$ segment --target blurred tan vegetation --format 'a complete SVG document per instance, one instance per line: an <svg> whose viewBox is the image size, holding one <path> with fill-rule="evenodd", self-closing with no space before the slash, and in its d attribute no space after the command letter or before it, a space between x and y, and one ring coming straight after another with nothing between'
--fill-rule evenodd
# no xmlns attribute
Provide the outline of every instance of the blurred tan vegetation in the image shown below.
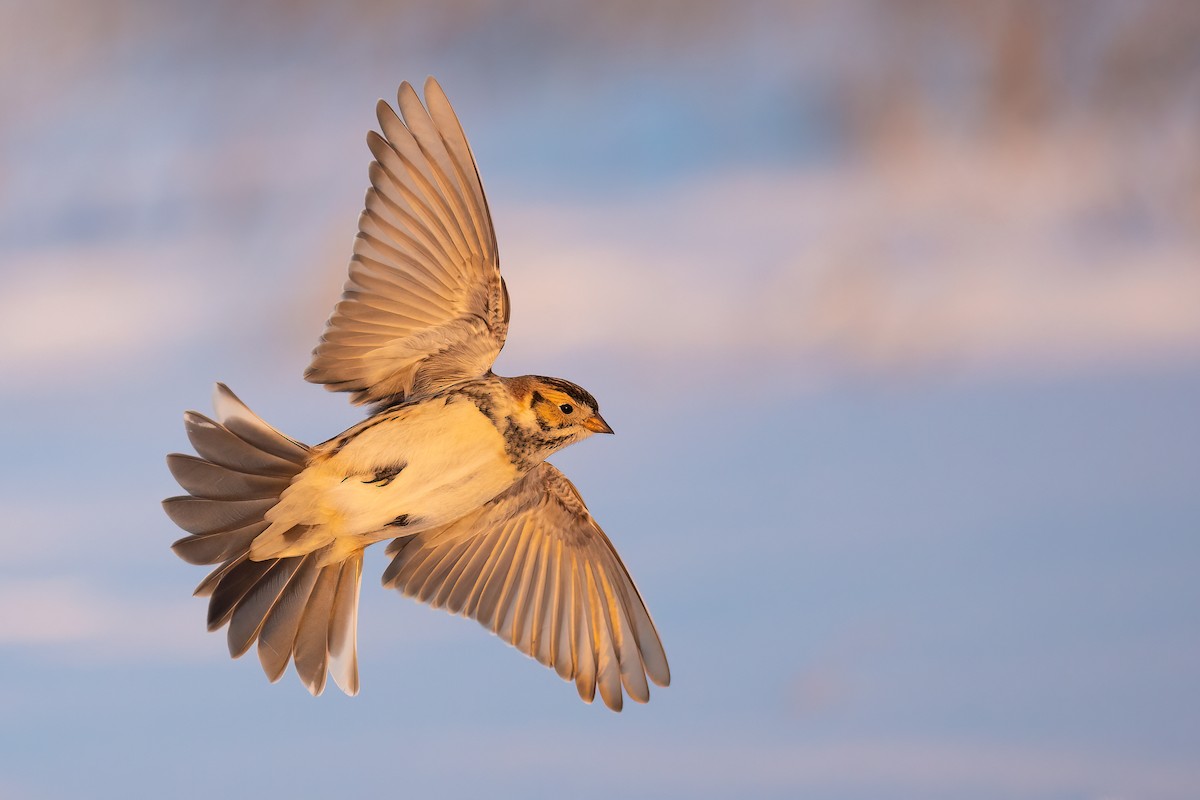
<svg viewBox="0 0 1200 800"><path fill-rule="evenodd" d="M246 4L225 0L200 6L186 2L49 0L0 6L0 70L10 78L0 81L0 97L11 114L32 106L59 81L84 72L101 56L169 29L190 28L192 16L200 15L231 36L250 35L267 45L307 47L315 30L323 46L352 50L365 57L383 59L415 39L431 50L461 38L480 43L471 53L481 66L516 72L640 68L655 62L668 71L676 59L712 57L735 69L740 58L748 81L767 71L783 104L803 87L821 86L842 118L842 130L869 151L902 151L951 138L1028 148L1040 138L1074 128L1128 144L1131 161L1144 147L1153 150L1137 164L1167 172L1177 210L1195 223L1200 212L1200 4L1186 0L1005 0L975 4L944 0L899 0L895 2L732 2L728 0L617 0L605 3L477 0L398 2L355 0L332 7L316 0L275 0ZM820 75L803 51L821 50ZM1160 139L1170 158L1156 152Z"/></svg>
<svg viewBox="0 0 1200 800"><path fill-rule="evenodd" d="M325 209L296 203L363 180L349 162L314 157L369 124L367 95L423 69L439 72L468 123L474 144L496 149L481 161L486 180L533 185L544 164L561 208L532 189L497 206L505 253L557 287L561 262L596 263L616 298L637 292L652 273L665 293L696 292L666 309L650 294L635 339L657 329L671 349L736 352L757 342L870 367L999 360L1034 363L1191 353L1200 349L1200 316L1192 311L1200 276L1200 5L1186 0L1061 0L841 2L534 2L356 0L334 6L314 0L215 3L52 0L0 5L0 148L1 203L27 216L9 230L45 229L33 246L70 238L78 218L132 233L104 258L115 264L145 261L146 239L163 237L154 209L175 209L179 237L172 260L181 275L196 273L201 241L244 251L248 236L270 249L294 228L321 231L321 244L268 260L284 275L312 274L311 311L293 324L305 331L318 324L342 276L350 200ZM0 262L63 261L62 253L6 252L0 225ZM552 296L539 300L531 280L529 319L556 319ZM117 111L104 115L112 83L133 86ZM687 307L708 307L724 324L698 328ZM278 90L294 87L308 107L280 109ZM84 84L91 115L76 113L61 97L77 99ZM66 155L38 143L50 133L77 151ZM208 111L171 124L199 95ZM576 315L568 326L587 342L593 328ZM601 197L604 178L619 189ZM539 340L568 341L549 330ZM592 324L609 329L599 310Z"/></svg>

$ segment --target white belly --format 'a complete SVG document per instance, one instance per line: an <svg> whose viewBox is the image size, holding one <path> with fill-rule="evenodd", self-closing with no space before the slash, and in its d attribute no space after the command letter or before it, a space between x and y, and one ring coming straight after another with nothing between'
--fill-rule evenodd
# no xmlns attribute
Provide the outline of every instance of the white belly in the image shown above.
<svg viewBox="0 0 1200 800"><path fill-rule="evenodd" d="M508 488L521 476L505 452L503 437L469 399L457 397L447 404L442 398L400 410L395 418L367 426L326 459L319 456L292 483L266 517L273 525L256 540L255 558L298 555L315 550L337 540L341 546L361 547L374 541L406 535L448 523L472 511ZM381 471L402 467L389 481L372 482ZM298 540L293 534L285 544L282 534L294 528L308 528Z"/></svg>
<svg viewBox="0 0 1200 800"><path fill-rule="evenodd" d="M407 524L394 526L396 533L414 532L447 523L475 509L510 486L519 477L504 448L504 440L495 427L469 400L461 399L442 407L440 400L433 408L416 407L413 414L373 427L351 441L329 462L340 474L352 476L333 487L333 501L341 511L347 532L359 534L376 531L404 515ZM380 466L404 465L386 486L364 482L363 472L369 481Z"/></svg>

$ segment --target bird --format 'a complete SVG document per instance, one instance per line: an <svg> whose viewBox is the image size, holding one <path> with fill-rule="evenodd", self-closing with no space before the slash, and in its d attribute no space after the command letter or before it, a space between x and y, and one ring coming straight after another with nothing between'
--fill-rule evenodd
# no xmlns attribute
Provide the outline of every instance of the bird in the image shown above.
<svg viewBox="0 0 1200 800"><path fill-rule="evenodd" d="M651 684L669 686L670 671L660 636L627 569L572 482L546 459L568 445L612 431L592 394L568 380L534 375L502 377L491 370L509 329L511 302L500 270L496 238L478 169L459 119L439 83L430 76L422 100L410 83L400 84L396 107L377 101L378 130L366 135L373 160L343 292L326 325L303 377L369 408L364 420L320 444L308 446L268 425L221 382L215 387L213 418L188 410L183 423L195 455L171 453L166 463L185 494L162 501L168 517L187 533L171 549L189 564L216 565L194 592L208 599L207 629L227 628L229 654L237 659L256 646L262 669L273 684L291 665L310 694L321 695L328 677L349 696L359 693L357 622L364 549L387 540L383 585L431 606L470 618L571 682L584 702L593 702L597 689L606 707L620 712L624 696L644 704Z"/></svg>

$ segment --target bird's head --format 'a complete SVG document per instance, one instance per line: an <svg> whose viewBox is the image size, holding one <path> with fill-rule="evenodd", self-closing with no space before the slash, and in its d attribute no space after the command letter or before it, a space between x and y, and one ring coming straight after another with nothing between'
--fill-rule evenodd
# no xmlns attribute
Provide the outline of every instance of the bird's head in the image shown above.
<svg viewBox="0 0 1200 800"><path fill-rule="evenodd" d="M612 429L599 414L597 401L590 393L577 385L564 380L539 376L524 376L510 381L509 387L519 407L513 421L546 450L545 455L597 433L613 433Z"/></svg>

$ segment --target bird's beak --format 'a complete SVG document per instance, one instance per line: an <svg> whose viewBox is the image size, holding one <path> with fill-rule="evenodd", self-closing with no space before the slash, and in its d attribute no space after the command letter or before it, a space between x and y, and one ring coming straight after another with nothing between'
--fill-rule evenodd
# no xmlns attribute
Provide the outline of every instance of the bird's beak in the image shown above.
<svg viewBox="0 0 1200 800"><path fill-rule="evenodd" d="M604 419L598 413L582 421L583 426L590 431L597 433L613 434L614 432Z"/></svg>

